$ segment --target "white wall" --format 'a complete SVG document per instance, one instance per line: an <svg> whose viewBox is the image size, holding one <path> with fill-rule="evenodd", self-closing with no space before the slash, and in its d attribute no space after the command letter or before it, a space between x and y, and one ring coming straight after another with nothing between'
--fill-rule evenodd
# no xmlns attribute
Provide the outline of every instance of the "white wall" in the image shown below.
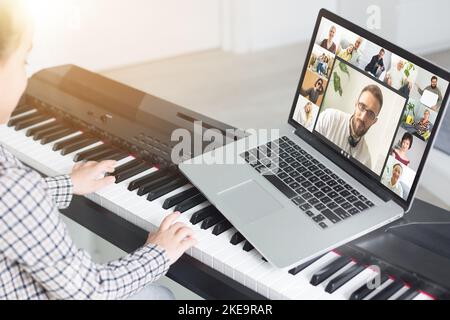
<svg viewBox="0 0 450 320"><path fill-rule="evenodd" d="M407 49L420 54L428 53L450 48L450 24L447 16L450 11L450 1L446 0L329 0L311 1L289 0L222 0L222 25L223 49L240 54L290 44L296 42L310 41L315 21L320 8L326 8L366 28L374 16L372 11L368 11L369 6L377 6L379 10L380 29L372 29L371 31Z"/></svg>
<svg viewBox="0 0 450 320"><path fill-rule="evenodd" d="M33 71L48 66L69 63L74 63L93 70L99 70L208 49L220 47L220 38L219 25L220 11L219 0L32 0L28 0L36 17L36 33L34 50L30 61Z"/></svg>
<svg viewBox="0 0 450 320"><path fill-rule="evenodd" d="M340 14L364 26L367 24L367 6L377 4L382 10L382 28L378 33L416 52L422 53L450 47L450 27L446 16L450 9L450 0L329 0L311 1L289 0L27 0L36 12L36 29L35 48L30 61L32 72L44 67L67 63L74 63L96 71L210 49L219 48L236 53L246 53L310 40L318 12L323 7Z"/></svg>
<svg viewBox="0 0 450 320"><path fill-rule="evenodd" d="M338 6L337 11L344 17L366 28L368 19L367 9L369 6L376 5L381 9L380 15L381 21L381 29L372 31L413 52L419 54L424 54L438 51L450 48L450 25L448 15L450 11L450 1L446 0L338 0Z"/></svg>
<svg viewBox="0 0 450 320"><path fill-rule="evenodd" d="M223 0L222 5L222 23L223 47L225 50L237 53L244 53L310 40L319 10L324 7L332 11L336 10L337 4L336 0L307 1L289 0Z"/></svg>

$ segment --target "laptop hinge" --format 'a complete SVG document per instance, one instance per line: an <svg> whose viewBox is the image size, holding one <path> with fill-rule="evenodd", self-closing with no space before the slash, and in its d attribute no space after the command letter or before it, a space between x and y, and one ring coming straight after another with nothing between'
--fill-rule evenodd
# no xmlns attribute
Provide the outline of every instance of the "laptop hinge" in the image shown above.
<svg viewBox="0 0 450 320"><path fill-rule="evenodd" d="M308 143L318 151L326 157L331 160L338 166L348 174L350 175L384 201L388 202L394 198L387 190L385 190L381 187L375 182L367 175L361 172L357 167L355 171L355 166L346 159L341 156L327 146L318 138L313 135L309 134L305 134L302 128L295 130L295 134Z"/></svg>

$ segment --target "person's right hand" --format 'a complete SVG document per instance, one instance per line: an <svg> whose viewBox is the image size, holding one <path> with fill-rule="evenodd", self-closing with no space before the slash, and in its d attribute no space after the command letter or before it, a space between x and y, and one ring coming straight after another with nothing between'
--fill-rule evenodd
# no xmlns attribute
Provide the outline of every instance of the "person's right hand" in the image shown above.
<svg viewBox="0 0 450 320"><path fill-rule="evenodd" d="M166 250L170 265L174 264L186 251L197 244L197 240L193 239L193 231L184 224L182 223L175 223L181 214L177 212L166 217L163 221L158 231L154 234L148 236L147 244L157 245Z"/></svg>

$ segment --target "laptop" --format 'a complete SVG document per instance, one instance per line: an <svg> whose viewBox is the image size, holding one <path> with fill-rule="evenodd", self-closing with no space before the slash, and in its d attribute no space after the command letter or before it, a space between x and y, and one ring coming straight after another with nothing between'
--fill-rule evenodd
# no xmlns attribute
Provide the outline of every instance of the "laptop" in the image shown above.
<svg viewBox="0 0 450 320"><path fill-rule="evenodd" d="M211 151L181 164L180 169L205 196L268 261L279 268L290 268L305 262L400 218L411 208L421 174L447 108L450 76L448 72L417 56L326 10L321 10L319 14L292 108L286 123L280 123L278 133L274 135L256 133L246 138Z"/></svg>

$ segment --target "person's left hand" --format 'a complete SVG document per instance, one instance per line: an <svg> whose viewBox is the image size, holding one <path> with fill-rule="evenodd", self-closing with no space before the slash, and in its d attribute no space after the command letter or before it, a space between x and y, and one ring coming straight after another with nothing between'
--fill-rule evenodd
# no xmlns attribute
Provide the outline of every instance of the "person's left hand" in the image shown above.
<svg viewBox="0 0 450 320"><path fill-rule="evenodd" d="M117 163L116 161L108 161L99 162L95 162L77 163L74 167L71 175L73 186L73 194L82 196L93 193L111 184L115 183L115 176L105 176L105 174L114 172L114 168Z"/></svg>

